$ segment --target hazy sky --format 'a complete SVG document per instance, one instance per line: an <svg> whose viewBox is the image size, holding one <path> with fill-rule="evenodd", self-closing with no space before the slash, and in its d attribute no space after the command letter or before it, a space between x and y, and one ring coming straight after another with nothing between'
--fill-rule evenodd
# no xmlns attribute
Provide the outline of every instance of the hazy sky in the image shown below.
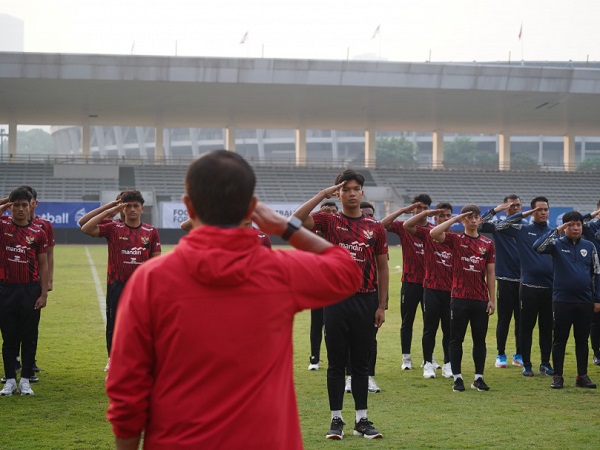
<svg viewBox="0 0 600 450"><path fill-rule="evenodd" d="M387 60L423 62L429 59L430 51L432 61L506 61L511 53L511 60L559 60L600 61L600 0L287 0L0 0L0 12L22 19L25 25L25 51L32 52L135 54L149 55L212 56L341 59L380 55ZM247 31L249 36L244 44L239 44Z"/></svg>

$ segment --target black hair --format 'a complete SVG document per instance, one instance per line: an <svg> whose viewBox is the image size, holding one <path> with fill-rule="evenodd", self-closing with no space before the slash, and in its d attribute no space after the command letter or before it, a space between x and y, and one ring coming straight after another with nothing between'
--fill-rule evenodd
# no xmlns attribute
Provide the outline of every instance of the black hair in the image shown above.
<svg viewBox="0 0 600 450"><path fill-rule="evenodd" d="M536 206L534 205L538 202L546 202L548 205L549 207L549 203L547 198L543 196L540 196L536 197L532 200L530 205L531 207L531 209L535 209Z"/></svg>
<svg viewBox="0 0 600 450"><path fill-rule="evenodd" d="M564 214L562 218L563 222L563 224L566 223L573 221L577 221L583 223L583 217L581 213L573 210L568 212Z"/></svg>
<svg viewBox="0 0 600 450"><path fill-rule="evenodd" d="M123 191L119 200L123 203L132 202L139 202L142 206L144 203L144 199L140 191L131 189L132 190L127 190Z"/></svg>
<svg viewBox="0 0 600 450"><path fill-rule="evenodd" d="M336 185L342 183L343 181L347 181L354 180L363 188L365 180L364 176L358 173L351 169L346 169L337 176L335 182Z"/></svg>
<svg viewBox="0 0 600 450"><path fill-rule="evenodd" d="M218 149L204 154L189 165L185 180L187 194L200 221L205 224L218 226L239 224L247 213L254 194L256 179L253 169L243 157L236 153L222 149Z"/></svg>
<svg viewBox="0 0 600 450"><path fill-rule="evenodd" d="M337 211L337 208L338 210L337 204L333 201L325 201L319 206L324 207L335 207Z"/></svg>
<svg viewBox="0 0 600 450"><path fill-rule="evenodd" d="M417 195L413 198L412 203L415 203L420 202L426 204L427 206L431 206L432 201L431 197L427 194L423 193Z"/></svg>
<svg viewBox="0 0 600 450"><path fill-rule="evenodd" d="M33 200L37 200L37 191L33 188L27 185L23 185L18 188L22 188L25 189L30 192L33 198Z"/></svg>
<svg viewBox="0 0 600 450"><path fill-rule="evenodd" d="M505 203L510 200L520 200L520 197L518 195L514 194L510 194L505 197L503 201Z"/></svg>
<svg viewBox="0 0 600 450"><path fill-rule="evenodd" d="M450 203L446 202L441 202L436 205L435 209L450 209L452 212L453 208L452 205Z"/></svg>
<svg viewBox="0 0 600 450"><path fill-rule="evenodd" d="M481 215L481 211L479 207L477 205L473 204L464 205L460 212L462 214L468 212L475 213L473 214Z"/></svg>
<svg viewBox="0 0 600 450"><path fill-rule="evenodd" d="M360 209L366 208L370 208L374 210L372 211L375 211L375 209L373 205L370 202L364 201L360 203Z"/></svg>
<svg viewBox="0 0 600 450"><path fill-rule="evenodd" d="M20 200L26 200L30 203L33 198L33 196L31 192L27 189L23 187L21 187L14 189L9 195L9 202L14 202Z"/></svg>

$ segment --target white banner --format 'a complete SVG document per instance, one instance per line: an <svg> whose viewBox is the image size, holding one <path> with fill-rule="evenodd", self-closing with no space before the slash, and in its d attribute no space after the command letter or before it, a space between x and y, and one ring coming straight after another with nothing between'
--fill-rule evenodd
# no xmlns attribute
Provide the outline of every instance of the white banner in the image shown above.
<svg viewBox="0 0 600 450"><path fill-rule="evenodd" d="M182 202L161 202L161 208L160 206L162 228L180 228L181 224L188 218L187 210ZM266 205L278 213L286 217L291 216L296 209L302 204L298 203L293 203L266 203Z"/></svg>
<svg viewBox="0 0 600 450"><path fill-rule="evenodd" d="M187 210L183 202L161 202L161 218L162 228L179 228L184 221L188 219L188 215Z"/></svg>

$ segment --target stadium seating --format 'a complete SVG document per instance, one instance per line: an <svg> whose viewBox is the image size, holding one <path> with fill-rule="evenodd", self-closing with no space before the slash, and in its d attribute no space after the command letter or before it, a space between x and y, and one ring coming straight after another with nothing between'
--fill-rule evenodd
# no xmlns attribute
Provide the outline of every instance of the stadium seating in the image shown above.
<svg viewBox="0 0 600 450"><path fill-rule="evenodd" d="M548 197L552 206L570 206L585 212L592 209L600 198L600 193L593 188L598 178L597 174L574 172L541 172L444 170L378 169L357 168L366 177L366 186L392 187L399 198L389 199L396 203L408 204L414 195L425 192L430 194L434 202L447 201L457 204L475 203L481 205L497 205L506 194L514 193L520 195L525 205L535 196L542 195ZM22 184L32 185L38 190L41 200L98 200L102 190L113 191L128 187L117 179L54 178L53 165L48 163L0 163L0 189L5 196L15 187ZM311 197L320 189L332 185L336 176L342 169L338 167L295 167L287 165L256 165L257 183L256 193L261 200L272 203L285 202L301 202ZM136 188L146 191L153 191L157 198L178 200L184 192L184 178L187 167L183 165L133 165L133 176Z"/></svg>

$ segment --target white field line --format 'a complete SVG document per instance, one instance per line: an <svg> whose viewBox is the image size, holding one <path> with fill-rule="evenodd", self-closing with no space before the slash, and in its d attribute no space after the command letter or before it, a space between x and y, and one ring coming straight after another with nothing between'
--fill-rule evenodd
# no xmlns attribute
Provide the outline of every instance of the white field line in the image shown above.
<svg viewBox="0 0 600 450"><path fill-rule="evenodd" d="M91 270L97 294L101 315L103 319L104 324L106 325L106 304L105 297L97 270L87 246L85 246L85 250Z"/></svg>

